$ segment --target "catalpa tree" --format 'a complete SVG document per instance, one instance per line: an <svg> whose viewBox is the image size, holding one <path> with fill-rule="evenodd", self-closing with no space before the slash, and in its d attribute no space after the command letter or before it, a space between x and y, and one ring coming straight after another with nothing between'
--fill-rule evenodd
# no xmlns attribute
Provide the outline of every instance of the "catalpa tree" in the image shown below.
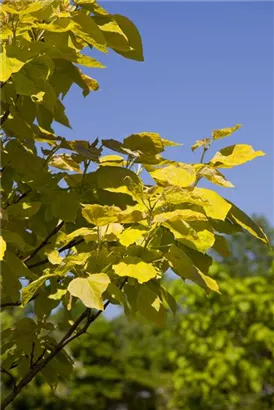
<svg viewBox="0 0 274 410"><path fill-rule="evenodd" d="M126 58L143 61L141 38L134 24L124 16L109 13L94 0L3 1L1 5L1 182L2 204L1 214L2 308L24 310L24 317L17 321L15 326L2 331L2 373L10 379L11 393L3 402L2 409L6 408L39 371L53 387L61 376L67 376L71 372L72 360L64 349L69 342L83 334L110 304L122 305L127 316L140 315L162 326L169 308L175 315L176 303L160 281L169 268L184 280L188 279L209 291L219 292L218 283L207 274L213 258L207 253L212 249L224 255L227 251L225 235L245 230L263 242L268 242L264 233L242 210L212 190L197 186L202 177L222 187L232 187L219 169L237 166L264 154L248 145L233 145L219 151L205 163L204 155L214 141L228 136L238 129L240 125L213 131L211 137L196 142L191 149L202 149L201 163L191 164L164 159L165 147L180 145L151 132L135 133L121 140L68 140L64 137L55 135L52 125L54 121L70 127L62 100L75 82L81 88L84 96L98 89L98 82L84 73L80 67L103 68L101 63L83 52L87 48L96 49L104 53L111 49ZM50 319L51 311L61 305L66 313L66 332L60 336ZM76 320L72 320L71 311L76 304L82 306L82 312ZM147 172L155 183L147 186L141 178Z"/></svg>

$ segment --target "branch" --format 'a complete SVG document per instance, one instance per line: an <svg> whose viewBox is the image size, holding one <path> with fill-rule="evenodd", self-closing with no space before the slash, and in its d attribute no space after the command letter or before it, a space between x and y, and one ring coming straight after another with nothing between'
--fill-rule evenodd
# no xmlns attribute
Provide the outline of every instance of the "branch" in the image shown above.
<svg viewBox="0 0 274 410"><path fill-rule="evenodd" d="M80 336L85 333L89 326L100 316L110 303L110 299L104 303L104 310L97 311L94 315L90 316L90 309L88 308L83 312L71 327L65 335L57 345L51 352L48 356L41 360L36 361L33 366L18 384L17 386L15 385L14 389L6 398L2 403L1 409L4 410L17 396L26 385L29 384L34 377L69 343L76 338ZM83 328L73 335L77 328L83 321L87 317L87 321ZM127 281L127 278L125 278L119 287L121 290Z"/></svg>
<svg viewBox="0 0 274 410"><path fill-rule="evenodd" d="M15 306L19 306L21 305L21 301L16 301L18 302L10 302L4 303L0 305L0 308L9 307Z"/></svg>
<svg viewBox="0 0 274 410"><path fill-rule="evenodd" d="M13 375L7 370L1 367L1 372L9 376L11 382L13 386L13 389L17 388L16 387L16 381Z"/></svg>
<svg viewBox="0 0 274 410"><path fill-rule="evenodd" d="M11 203L9 203L3 208L6 209L10 206L18 203L24 198L31 192L31 189L30 189L25 192L26 193L21 194L19 198L13 202Z"/></svg>
<svg viewBox="0 0 274 410"><path fill-rule="evenodd" d="M61 229L64 224L64 222L63 220L60 224L55 227L52 231L42 242L32 253L25 258L23 260L24 263L28 261L34 257L42 248L48 244L48 240L53 236Z"/></svg>
<svg viewBox="0 0 274 410"><path fill-rule="evenodd" d="M71 249L72 247L77 245L85 241L83 240L85 239L80 239L77 241L73 240L68 244L58 249L58 251L59 253L65 250ZM33 264L27 266L29 269L40 266L44 264L48 263L48 258L43 259L43 260Z"/></svg>

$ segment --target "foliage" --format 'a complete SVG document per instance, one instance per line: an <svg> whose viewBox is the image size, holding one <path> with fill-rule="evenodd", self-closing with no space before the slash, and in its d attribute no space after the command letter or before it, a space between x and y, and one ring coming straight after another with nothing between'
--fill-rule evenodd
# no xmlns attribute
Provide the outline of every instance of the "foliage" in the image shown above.
<svg viewBox="0 0 274 410"><path fill-rule="evenodd" d="M183 279L190 279L209 292L219 290L218 283L207 274L213 259L206 253L213 249L226 252L224 233L246 230L264 243L268 243L265 234L244 212L212 190L196 187L202 177L226 187L230 186L218 168L230 168L265 154L247 145L232 145L216 153L208 163L203 164L204 154L214 140L230 135L239 126L213 132L212 140L205 146L200 164L187 164L165 159L162 155L166 146L178 145L150 132L135 133L121 140L69 140L55 135L52 125L55 121L70 127L62 100L75 82L82 90L84 97L99 87L97 81L82 72L78 65L93 68L102 68L102 64L82 51L88 47L106 53L109 48L127 58L143 61L141 38L133 23L123 16L110 14L93 0L57 1L17 1L4 1L1 6L1 85L2 167L1 171L2 211L1 253L2 267L2 307L17 306L22 309L33 303L35 316L30 318L27 314L16 322L13 329L5 329L2 335L2 369L13 379L14 389L2 405L3 410L40 371L51 386L55 386L59 377L72 371L72 361L63 348L72 340L84 333L110 303L122 305L127 316L140 315L161 326L165 323L167 309L176 310L176 304L172 296L161 283L164 273L170 268ZM66 330L59 340L50 317L52 310L61 304L66 312ZM72 322L71 309L76 304L82 303L86 308L76 320ZM141 177L147 171L155 183L151 186L145 185ZM18 380L14 380L15 369Z"/></svg>
<svg viewBox="0 0 274 410"><path fill-rule="evenodd" d="M137 321L129 321L122 316L111 321L97 321L90 329L87 335L71 343L70 352L75 360L75 369L69 378L62 378L53 395L41 376L14 403L14 410L43 408L47 410L92 408L117 410L122 407L129 410L148 409L152 410L183 409L219 409L270 410L273 406L274 381L270 366L273 361L273 309L272 302L274 265L267 272L260 268L246 272L244 279L240 270L231 277L228 266L215 264L211 271L214 276L218 277L222 295L212 294L209 298L196 286L183 284L179 281L169 281L167 287L179 302L179 309L175 319L170 317L167 326L163 329ZM63 311L59 310L52 319L59 327L63 321ZM234 245L248 239L248 235L242 235L241 240L237 235L233 240ZM255 257L262 258L255 245L254 250ZM262 225L269 230L262 219ZM3 378L9 383L8 377Z"/></svg>

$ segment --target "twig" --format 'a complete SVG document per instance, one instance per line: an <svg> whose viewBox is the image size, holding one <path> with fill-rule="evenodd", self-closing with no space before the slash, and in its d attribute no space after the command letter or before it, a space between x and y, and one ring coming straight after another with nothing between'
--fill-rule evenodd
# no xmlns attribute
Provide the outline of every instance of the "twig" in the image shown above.
<svg viewBox="0 0 274 410"><path fill-rule="evenodd" d="M33 368L34 362L34 354L35 346L35 342L33 342L32 345L31 353L30 358L30 368Z"/></svg>
<svg viewBox="0 0 274 410"><path fill-rule="evenodd" d="M64 222L63 220L60 224L55 227L52 231L42 242L32 253L25 258L23 260L24 263L28 261L34 257L42 248L48 244L48 240L53 236L61 229L64 224Z"/></svg>
<svg viewBox="0 0 274 410"><path fill-rule="evenodd" d="M77 241L72 241L68 244L58 249L58 251L59 253L65 250L70 249L74 246L75 246L85 241L83 240L85 239L80 239ZM27 266L29 269L40 266L44 264L48 263L48 258L43 259L43 260L33 264Z"/></svg>
<svg viewBox="0 0 274 410"><path fill-rule="evenodd" d="M16 301L18 302L10 302L4 303L0 305L0 308L15 306L19 306L21 305L21 301Z"/></svg>
<svg viewBox="0 0 274 410"><path fill-rule="evenodd" d="M24 198L31 192L31 189L28 190L24 193L20 195L21 196L14 201L15 202L9 203L3 208L6 209L10 206L18 203Z"/></svg>
<svg viewBox="0 0 274 410"><path fill-rule="evenodd" d="M14 390L16 387L16 380L12 374L7 370L1 367L1 372L8 375L12 383L13 387Z"/></svg>

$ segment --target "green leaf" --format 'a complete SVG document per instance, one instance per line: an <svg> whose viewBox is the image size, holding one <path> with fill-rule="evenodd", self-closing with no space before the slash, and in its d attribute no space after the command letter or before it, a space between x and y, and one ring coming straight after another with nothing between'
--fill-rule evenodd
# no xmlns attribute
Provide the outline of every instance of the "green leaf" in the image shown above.
<svg viewBox="0 0 274 410"><path fill-rule="evenodd" d="M28 303L32 298L39 290L41 287L46 281L58 276L59 275L53 274L47 274L43 276L42 276L38 279L32 282L28 285L22 289L22 305L23 307L27 305Z"/></svg>
<svg viewBox="0 0 274 410"><path fill-rule="evenodd" d="M80 299L84 305L90 308L94 308L100 310L104 309L102 297L103 292L106 290L110 282L109 276L103 273L93 274L86 278L79 278L73 279L70 283L68 287L68 291L74 296Z"/></svg>
<svg viewBox="0 0 274 410"><path fill-rule="evenodd" d="M261 151L256 151L249 145L241 144L233 145L225 148L216 153L212 160L211 159L210 164L218 168L231 168L235 166L241 165L247 162L252 160L257 157L266 155Z"/></svg>
<svg viewBox="0 0 274 410"><path fill-rule="evenodd" d="M2 260L1 265L1 275L0 279L1 287L1 303L6 303L10 302L14 303L19 301L20 299L20 294L19 292L21 288L21 284L18 278L10 268L7 262Z"/></svg>
<svg viewBox="0 0 274 410"><path fill-rule="evenodd" d="M170 165L164 168L161 168L149 173L152 177L159 185L163 186L167 186L172 185L182 187L188 187L194 183L196 179L196 175L194 167L190 165L186 164L180 165Z"/></svg>
<svg viewBox="0 0 274 410"><path fill-rule="evenodd" d="M100 166L94 174L98 188L107 190L111 192L115 192L124 193L131 195L135 195L136 191L140 190L141 186L141 181L139 177L132 171L124 168L108 166Z"/></svg>
<svg viewBox="0 0 274 410"><path fill-rule="evenodd" d="M235 205L229 201L227 200L231 205L231 208L228 214L228 217L235 223L247 231L252 235L257 238L263 242L269 245L269 241L266 235L260 227L246 214L239 208Z"/></svg>
<svg viewBox="0 0 274 410"><path fill-rule="evenodd" d="M128 40L130 48L130 51L122 51L117 49L113 47L114 51L123 56L127 58L132 59L138 61L144 61L143 50L142 42L141 37L135 25L127 18L121 15L115 14L111 16L116 20L122 31L126 36Z"/></svg>
<svg viewBox="0 0 274 410"><path fill-rule="evenodd" d="M192 261L188 255L180 249L173 244L166 255L166 259L167 258L173 271L180 276L186 279L188 279L196 283L205 289L213 290L214 291L219 292L219 287L217 283L213 279L208 276L203 274L198 268L194 266Z"/></svg>
<svg viewBox="0 0 274 410"><path fill-rule="evenodd" d="M0 55L0 81L4 82L8 80L12 74L18 72L24 66L25 62L16 56L9 56L9 47L7 47L3 46L2 50L3 50L1 54Z"/></svg>
<svg viewBox="0 0 274 410"><path fill-rule="evenodd" d="M240 124L236 124L236 125L232 127L222 128L224 129L213 130L212 132L212 136L213 140L217 140L231 135L234 132L239 129L242 125Z"/></svg>
<svg viewBox="0 0 274 410"><path fill-rule="evenodd" d="M41 204L40 202L18 202L18 203L10 205L7 210L8 217L10 220L15 219L28 219L39 211Z"/></svg>
<svg viewBox="0 0 274 410"><path fill-rule="evenodd" d="M0 260L2 261L4 258L5 253L6 249L7 248L6 243L2 236L0 236Z"/></svg>
<svg viewBox="0 0 274 410"><path fill-rule="evenodd" d="M69 192L62 190L60 190L55 192L54 200L51 204L51 211L53 216L57 217L66 222L74 222L77 216L77 213L80 206L79 197L77 193L73 191Z"/></svg>
<svg viewBox="0 0 274 410"><path fill-rule="evenodd" d="M73 28L73 32L82 39L99 50L103 52L107 52L107 48L105 39L102 32L98 26L94 21L93 18L80 11L77 16L71 17L74 24Z"/></svg>
<svg viewBox="0 0 274 410"><path fill-rule="evenodd" d="M17 257L13 252L7 250L6 252L5 259L10 269L18 278L31 279L35 280L37 279L37 275L32 272L25 264L22 260Z"/></svg>
<svg viewBox="0 0 274 410"><path fill-rule="evenodd" d="M215 241L213 247L214 250L222 256L224 257L228 257L232 254L231 253L229 249L228 244L224 236L215 234Z"/></svg>
<svg viewBox="0 0 274 410"><path fill-rule="evenodd" d="M137 300L137 307L142 316L149 321L157 324L158 326L163 327L165 323L166 319L166 312L162 304L160 298L146 285L142 285L139 290Z"/></svg>
<svg viewBox="0 0 274 410"><path fill-rule="evenodd" d="M110 16L103 16L97 15L92 18L99 27L103 34L106 40L107 46L120 51L130 51L131 49L126 36L121 29L116 21Z"/></svg>
<svg viewBox="0 0 274 410"><path fill-rule="evenodd" d="M139 283L144 283L157 276L157 272L155 268L151 264L143 262L140 258L136 257L125 257L119 264L113 265L113 269L116 274L123 277L132 277L138 280Z"/></svg>

